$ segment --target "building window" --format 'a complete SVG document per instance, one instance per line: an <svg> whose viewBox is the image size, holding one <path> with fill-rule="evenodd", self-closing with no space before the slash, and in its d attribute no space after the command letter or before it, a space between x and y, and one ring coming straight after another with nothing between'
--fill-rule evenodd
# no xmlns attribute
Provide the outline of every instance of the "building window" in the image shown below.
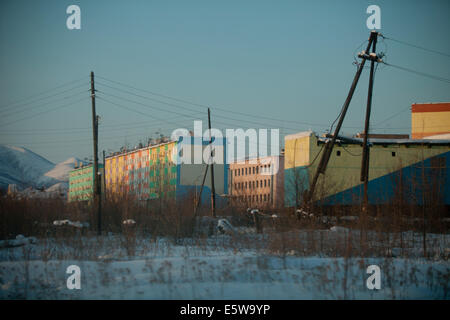
<svg viewBox="0 0 450 320"><path fill-rule="evenodd" d="M395 157L396 156L396 152L392 152L392 157Z"/></svg>
<svg viewBox="0 0 450 320"><path fill-rule="evenodd" d="M339 156L341 155L341 151L338 150L336 153L338 157Z"/></svg>
<svg viewBox="0 0 450 320"><path fill-rule="evenodd" d="M268 186L267 185L267 180L264 180L264 187Z"/></svg>

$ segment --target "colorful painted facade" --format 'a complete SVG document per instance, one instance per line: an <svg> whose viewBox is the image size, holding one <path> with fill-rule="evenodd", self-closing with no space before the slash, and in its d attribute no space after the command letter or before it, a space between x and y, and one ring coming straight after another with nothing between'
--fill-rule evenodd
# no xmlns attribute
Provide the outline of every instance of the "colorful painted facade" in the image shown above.
<svg viewBox="0 0 450 320"><path fill-rule="evenodd" d="M180 154L182 145L185 153L188 148L194 154L193 150L197 144L200 148L201 154L209 143L192 137L190 142L171 141L109 156L105 158L106 191L112 195L127 195L135 197L140 200L152 200L157 199L178 200L197 192L200 188L206 167L206 163L195 163L194 159L189 163L180 163ZM216 147L216 152L221 151L222 162L214 165L214 171L216 194L219 196L227 193L227 175L228 167L225 163L224 139ZM210 173L209 171L202 195L202 201L206 203L210 201L211 194L210 181Z"/></svg>
<svg viewBox="0 0 450 320"><path fill-rule="evenodd" d="M412 125L412 139L421 139L427 137L437 138L442 135L450 134L450 102L445 103L433 103L413 104L411 109L412 113L411 117Z"/></svg>
<svg viewBox="0 0 450 320"><path fill-rule="evenodd" d="M139 149L105 158L105 170L107 191L113 194L132 194L142 200L158 199L160 194L162 198L174 198L176 189L176 165L170 160L175 150L176 142L170 142L156 146Z"/></svg>
<svg viewBox="0 0 450 320"><path fill-rule="evenodd" d="M82 201L91 200L93 195L93 181L94 177L93 166L92 164L84 166L81 166L69 172L69 187L68 200L69 202L76 201ZM102 173L103 178L103 165L99 163L99 169ZM101 183L103 185L102 180Z"/></svg>
<svg viewBox="0 0 450 320"><path fill-rule="evenodd" d="M369 139L370 145L369 190L369 203L386 203L397 197L419 204L424 199L423 195L429 191L435 196L437 201L442 201L446 204L450 204L450 140L444 140L379 139ZM360 180L362 149L362 139L358 138L338 140L334 148L325 174L319 178L315 197L325 204L351 204L360 203L363 195L363 187ZM311 131L285 136L285 206L292 207L301 204L303 193L309 189L309 184L316 171L324 145L327 139L319 137Z"/></svg>

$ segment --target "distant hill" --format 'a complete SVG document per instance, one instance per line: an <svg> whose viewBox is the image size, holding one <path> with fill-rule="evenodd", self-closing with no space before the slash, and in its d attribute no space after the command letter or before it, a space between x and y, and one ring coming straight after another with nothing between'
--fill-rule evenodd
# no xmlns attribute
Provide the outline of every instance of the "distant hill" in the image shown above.
<svg viewBox="0 0 450 320"><path fill-rule="evenodd" d="M52 178L57 180L59 181L63 181L68 182L69 176L69 172L74 168L75 164L82 162L82 161L74 157L72 157L62 162L57 164L49 171L44 174L44 177Z"/></svg>
<svg viewBox="0 0 450 320"><path fill-rule="evenodd" d="M74 167L76 163L83 162L75 157L72 157L60 163L55 164L26 148L7 145L0 145L0 189L6 190L9 184L16 184L21 189L31 188L35 189L44 187L50 191L54 189L68 189L68 174Z"/></svg>

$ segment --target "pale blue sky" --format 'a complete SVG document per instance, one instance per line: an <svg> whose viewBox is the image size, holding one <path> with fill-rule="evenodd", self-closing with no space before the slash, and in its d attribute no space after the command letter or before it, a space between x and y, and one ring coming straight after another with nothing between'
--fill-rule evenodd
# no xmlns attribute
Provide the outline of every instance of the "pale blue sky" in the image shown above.
<svg viewBox="0 0 450 320"><path fill-rule="evenodd" d="M353 64L355 51L368 37L366 8L371 4L380 5L382 15L382 34L450 54L450 1L347 1L121 1L5 1L0 2L0 143L24 146L55 162L74 156L84 158L92 155L91 108L89 97L89 74L92 69L98 76L161 94L211 106L213 127L222 128L274 127L286 134L311 129L321 133L335 119L345 99L356 69ZM183 119L182 115L188 114L199 119L206 119L205 108L154 96L172 105L146 99L110 87L118 88L149 97L153 96L98 78L97 112L102 118L100 128L100 150L118 150L125 142L134 145L160 129L167 135L176 127L193 127L192 119ZM410 133L410 105L415 102L450 101L450 85L381 65L375 79L372 122L375 132ZM450 58L425 52L387 40L378 44L378 51L387 51L387 62L450 79ZM368 80L367 70L362 76L344 126L344 133L351 134L359 132L364 118ZM66 7L75 3L81 7L81 30L67 30L66 25ZM84 77L85 79L37 97L28 104L11 103ZM252 119L238 112L259 115L265 117ZM217 107L236 112L227 114ZM270 118L285 119L284 123ZM382 121L396 114L391 120Z"/></svg>

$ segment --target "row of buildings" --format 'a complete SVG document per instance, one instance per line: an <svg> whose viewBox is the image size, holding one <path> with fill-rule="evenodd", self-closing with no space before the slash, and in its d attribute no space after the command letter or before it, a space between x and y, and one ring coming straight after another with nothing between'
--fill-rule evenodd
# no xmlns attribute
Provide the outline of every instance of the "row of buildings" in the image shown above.
<svg viewBox="0 0 450 320"><path fill-rule="evenodd" d="M370 135L369 203L383 203L398 199L423 203L426 194L432 194L434 200L450 204L450 177L449 173L450 155L450 103L412 104L412 123L411 138L407 135L382 134ZM329 137L309 131L285 136L284 148L279 155L226 163L227 142L224 138L219 144L221 163L213 165L216 195L220 205L260 207L294 207L300 204L320 161L320 154ZM193 137L184 141L170 141L133 150L115 153L105 158L104 167L100 166L104 179L102 183L108 194L130 195L140 200L180 200L188 196L198 196L207 164L194 158L189 164L176 162L181 144L193 149L200 147L203 152L209 143ZM353 137L339 137L328 165L326 173L319 182L315 198L325 204L349 204L361 202L362 190L360 175L363 135L359 134ZM92 194L93 166L85 166L73 170L70 174L69 201L89 199ZM201 199L203 203L209 202L211 196L210 171L208 171Z"/></svg>
<svg viewBox="0 0 450 320"><path fill-rule="evenodd" d="M130 196L138 200L169 200L180 199L190 196L194 196L199 193L203 178L207 165L195 157L194 148L201 148L201 154L210 142L191 137L186 140L161 142L132 150L117 152L105 158L105 164L99 167L103 179L102 183L107 194L114 196ZM228 190L228 166L225 162L226 152L225 139L215 142L216 151L221 148L222 162L214 165L215 190L218 196L219 203ZM81 187L79 177L88 175L90 179L88 183L92 186L86 190L92 191L93 177L92 165L76 168L69 174L69 190L68 201L92 198L92 193L89 195L84 193L81 195L77 190ZM202 194L202 201L208 201L211 197L211 174L208 170ZM187 163L178 164L179 148L183 145L184 151L192 155L191 160Z"/></svg>

